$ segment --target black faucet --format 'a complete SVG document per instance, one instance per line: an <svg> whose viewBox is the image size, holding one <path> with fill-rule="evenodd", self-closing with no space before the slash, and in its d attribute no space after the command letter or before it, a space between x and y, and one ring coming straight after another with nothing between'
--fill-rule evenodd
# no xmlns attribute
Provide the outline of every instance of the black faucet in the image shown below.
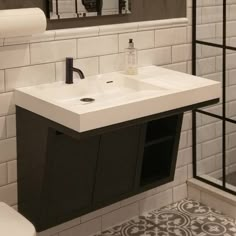
<svg viewBox="0 0 236 236"><path fill-rule="evenodd" d="M73 67L73 58L67 57L69 58L66 58L66 84L73 84L73 72L77 72L79 74L80 78L80 79L84 79L85 77L83 73L80 69L76 68Z"/></svg>

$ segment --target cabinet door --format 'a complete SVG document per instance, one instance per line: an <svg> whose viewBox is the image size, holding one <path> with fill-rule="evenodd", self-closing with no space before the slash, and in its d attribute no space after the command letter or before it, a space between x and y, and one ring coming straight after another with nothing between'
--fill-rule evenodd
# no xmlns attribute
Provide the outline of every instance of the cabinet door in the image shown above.
<svg viewBox="0 0 236 236"><path fill-rule="evenodd" d="M121 129L113 132L107 133L101 136L99 156L97 170L94 198L95 208L107 205L112 202L116 201L128 195L134 191L136 169L138 153L140 126L133 126L127 128Z"/></svg>
<svg viewBox="0 0 236 236"><path fill-rule="evenodd" d="M51 130L49 133L47 157L47 165L46 182L44 186L44 199L46 199L44 204L46 208L44 214L42 221L48 226L52 226L64 221L72 219L90 210L92 206L92 195L96 171L96 165L99 143L99 137L91 137L88 139L78 140L63 134Z"/></svg>

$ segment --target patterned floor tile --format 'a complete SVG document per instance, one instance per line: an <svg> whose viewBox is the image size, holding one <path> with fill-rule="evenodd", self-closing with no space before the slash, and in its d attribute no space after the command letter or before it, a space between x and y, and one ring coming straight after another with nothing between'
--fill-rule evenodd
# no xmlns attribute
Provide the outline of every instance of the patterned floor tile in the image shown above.
<svg viewBox="0 0 236 236"><path fill-rule="evenodd" d="M203 236L212 236L216 235L223 236L236 236L236 228L235 221L231 218L227 217L223 215L219 212L195 201L189 200L184 200L179 202L155 211L145 214L146 218L151 221L155 224L159 231L163 231L167 233L166 235L173 235L186 236L190 235Z"/></svg>
<svg viewBox="0 0 236 236"><path fill-rule="evenodd" d="M219 212L209 207L192 200L185 199L179 202L148 213L136 219L134 219L123 224L114 227L105 231L101 234L96 236L236 236L236 227L235 220L231 218L227 217L223 215Z"/></svg>
<svg viewBox="0 0 236 236"><path fill-rule="evenodd" d="M98 236L119 236L128 235L137 236L141 236L145 235L145 233L149 231L155 227L155 224L151 221L147 220L145 217L141 216L141 217L131 220L125 223L114 227L105 231L100 235Z"/></svg>

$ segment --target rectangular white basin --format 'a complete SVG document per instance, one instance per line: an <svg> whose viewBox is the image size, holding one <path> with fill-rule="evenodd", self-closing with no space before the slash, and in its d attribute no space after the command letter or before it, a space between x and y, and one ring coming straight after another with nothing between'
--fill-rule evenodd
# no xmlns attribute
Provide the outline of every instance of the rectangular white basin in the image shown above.
<svg viewBox="0 0 236 236"><path fill-rule="evenodd" d="M63 82L57 82L35 86L16 89L15 94L15 99L16 105L49 119L79 132L82 132L103 127L171 110L219 98L221 94L221 84L217 82L153 66L140 68L138 76L128 76L118 72L89 77L83 80L76 80L74 84L66 84Z"/></svg>
<svg viewBox="0 0 236 236"><path fill-rule="evenodd" d="M130 78L126 78L119 74L113 74L112 76L108 75L90 77L90 78L82 80L76 80L73 85L68 85L64 83L50 84L51 85L41 86L40 92L38 86L34 92L42 95L40 96L46 97L53 100L67 107L81 106L81 109L91 110L98 106L104 106L110 104L126 102L132 101L138 99L155 94L158 89L161 92L165 91L165 88L160 88L151 84L145 83L141 81ZM90 99L94 101L89 102Z"/></svg>

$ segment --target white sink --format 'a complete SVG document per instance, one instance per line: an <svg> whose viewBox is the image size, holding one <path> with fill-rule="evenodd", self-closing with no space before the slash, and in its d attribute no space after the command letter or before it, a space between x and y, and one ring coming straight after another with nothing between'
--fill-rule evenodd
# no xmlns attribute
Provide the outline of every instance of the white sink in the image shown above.
<svg viewBox="0 0 236 236"><path fill-rule="evenodd" d="M35 92L39 92L42 96L47 97L54 100L62 105L71 107L74 106L82 106L87 105L85 109L90 109L90 107L101 106L108 105L106 104L128 102L139 99L156 94L157 91L165 93L166 89L150 84L130 78L125 77L121 75L114 74L113 76L97 76L82 80L76 80L74 84L69 85L62 83L56 83L41 87L40 92L38 87ZM93 100L87 102L85 100Z"/></svg>
<svg viewBox="0 0 236 236"><path fill-rule="evenodd" d="M151 115L206 101L215 99L220 97L220 91L221 85L217 82L173 71L153 66L141 68L138 76L127 76L118 72L89 77L83 80L76 80L74 84L69 85L62 82L57 82L35 86L16 89L15 94L15 99L16 105L26 109L49 119L79 132L82 132L118 123Z"/></svg>

